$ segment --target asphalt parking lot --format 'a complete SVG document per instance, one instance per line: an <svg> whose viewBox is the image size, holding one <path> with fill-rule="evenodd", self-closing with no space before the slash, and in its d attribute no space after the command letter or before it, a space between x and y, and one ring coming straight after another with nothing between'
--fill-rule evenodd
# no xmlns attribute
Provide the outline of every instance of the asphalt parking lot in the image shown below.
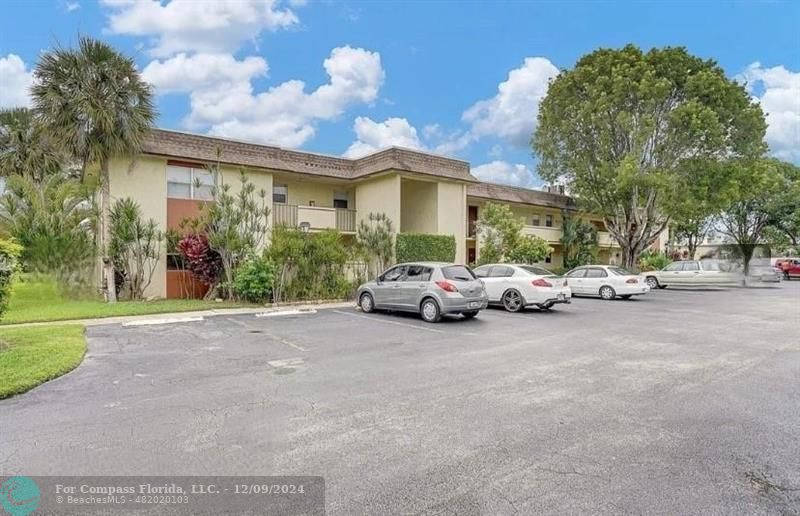
<svg viewBox="0 0 800 516"><path fill-rule="evenodd" d="M775 288L656 291L633 301L580 299L551 311L514 314L488 309L472 321L448 320L431 326L410 315L363 314L353 309L322 310L314 314L260 318L250 315L213 317L200 322L127 328L117 324L88 328L89 353L78 370L23 395L0 402L0 474L49 475L324 475L328 514L382 514L683 513L800 514L800 281Z"/></svg>

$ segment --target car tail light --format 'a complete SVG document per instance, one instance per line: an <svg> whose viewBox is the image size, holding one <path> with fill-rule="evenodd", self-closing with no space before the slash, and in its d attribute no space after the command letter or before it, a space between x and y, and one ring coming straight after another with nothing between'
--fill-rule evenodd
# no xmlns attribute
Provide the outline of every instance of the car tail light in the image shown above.
<svg viewBox="0 0 800 516"><path fill-rule="evenodd" d="M634 284L638 283L638 279L636 278L628 278L630 279L626 280L626 283L630 284Z"/></svg>
<svg viewBox="0 0 800 516"><path fill-rule="evenodd" d="M545 280L540 278L540 279L533 280L531 283L534 287L552 287L552 284Z"/></svg>
<svg viewBox="0 0 800 516"><path fill-rule="evenodd" d="M448 281L442 280L435 282L437 286L444 290L448 292L458 292L458 290L455 285Z"/></svg>

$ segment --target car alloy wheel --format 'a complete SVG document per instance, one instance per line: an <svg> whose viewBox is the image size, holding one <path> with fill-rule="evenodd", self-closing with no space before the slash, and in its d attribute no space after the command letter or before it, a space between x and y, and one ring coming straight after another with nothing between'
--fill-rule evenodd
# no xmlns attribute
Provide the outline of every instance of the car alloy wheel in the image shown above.
<svg viewBox="0 0 800 516"><path fill-rule="evenodd" d="M523 306L522 298L519 292L515 290L508 290L503 296L503 304L505 309L510 312L517 312L521 310Z"/></svg>
<svg viewBox="0 0 800 516"><path fill-rule="evenodd" d="M373 311L374 307L374 302L372 296L368 293L363 293L360 299L359 305L363 313L369 313Z"/></svg>
<svg viewBox="0 0 800 516"><path fill-rule="evenodd" d="M609 286L602 286L599 292L601 298L605 300L613 300L616 296L616 294L613 288Z"/></svg>
<svg viewBox="0 0 800 516"><path fill-rule="evenodd" d="M652 290L656 289L659 285L658 281L655 277L651 276L648 276L645 281L649 288Z"/></svg>
<svg viewBox="0 0 800 516"><path fill-rule="evenodd" d="M441 317L439 308L435 300L429 298L423 301L421 308L421 315L423 319L427 322L438 322Z"/></svg>

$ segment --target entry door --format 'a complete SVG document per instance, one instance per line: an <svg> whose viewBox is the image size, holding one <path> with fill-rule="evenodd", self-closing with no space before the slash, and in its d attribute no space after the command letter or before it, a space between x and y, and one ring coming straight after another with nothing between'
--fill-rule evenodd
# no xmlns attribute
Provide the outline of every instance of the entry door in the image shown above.
<svg viewBox="0 0 800 516"><path fill-rule="evenodd" d="M478 218L478 206L468 206L468 236L473 237L475 236L475 231L476 225Z"/></svg>

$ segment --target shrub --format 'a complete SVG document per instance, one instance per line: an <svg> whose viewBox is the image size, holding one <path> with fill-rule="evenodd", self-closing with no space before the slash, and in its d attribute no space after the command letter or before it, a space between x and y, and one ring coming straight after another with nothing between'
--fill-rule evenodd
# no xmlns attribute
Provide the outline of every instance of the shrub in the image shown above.
<svg viewBox="0 0 800 516"><path fill-rule="evenodd" d="M506 260L512 263L520 263L531 264L543 261L549 255L553 252L553 248L548 245L547 241L535 235L526 235L520 237L512 248L508 250Z"/></svg>
<svg viewBox="0 0 800 516"><path fill-rule="evenodd" d="M146 221L142 220L140 206L130 198L124 198L115 202L111 209L110 218L111 225L110 230L111 235L109 252L116 271L121 272L124 279L124 285L130 299L141 299L145 290L151 282L154 271L161 256L161 249L164 238L163 233L157 229L157 224L152 218Z"/></svg>
<svg viewBox="0 0 800 516"><path fill-rule="evenodd" d="M368 217L360 222L357 231L357 242L365 249L369 259L368 268L375 270L375 276L387 268L392 261L394 256L394 249L393 226L391 220L388 216L383 213L369 213Z"/></svg>
<svg viewBox="0 0 800 516"><path fill-rule="evenodd" d="M14 274L17 270L19 265L19 258L22 252L22 247L14 242L2 239L0 239L0 319L6 311L10 292L10 289Z"/></svg>
<svg viewBox="0 0 800 516"><path fill-rule="evenodd" d="M671 258L661 251L645 250L640 256L637 264L639 269L643 272L662 269L668 265L673 261Z"/></svg>
<svg viewBox="0 0 800 516"><path fill-rule="evenodd" d="M275 266L269 259L262 257L251 257L239 266L235 272L232 288L234 294L238 297L247 301L257 303L265 303L270 301L272 297L273 285L275 278Z"/></svg>
<svg viewBox="0 0 800 516"><path fill-rule="evenodd" d="M210 247L207 237L202 234L195 233L184 236L178 243L178 248L185 261L186 266L194 278L209 286L209 290L206 296L208 298L215 296L217 287L222 275L222 262L219 254Z"/></svg>
<svg viewBox="0 0 800 516"><path fill-rule="evenodd" d="M396 238L396 254L398 263L420 261L435 261L452 262L455 260L456 248L455 236L449 235L420 234L399 233Z"/></svg>

